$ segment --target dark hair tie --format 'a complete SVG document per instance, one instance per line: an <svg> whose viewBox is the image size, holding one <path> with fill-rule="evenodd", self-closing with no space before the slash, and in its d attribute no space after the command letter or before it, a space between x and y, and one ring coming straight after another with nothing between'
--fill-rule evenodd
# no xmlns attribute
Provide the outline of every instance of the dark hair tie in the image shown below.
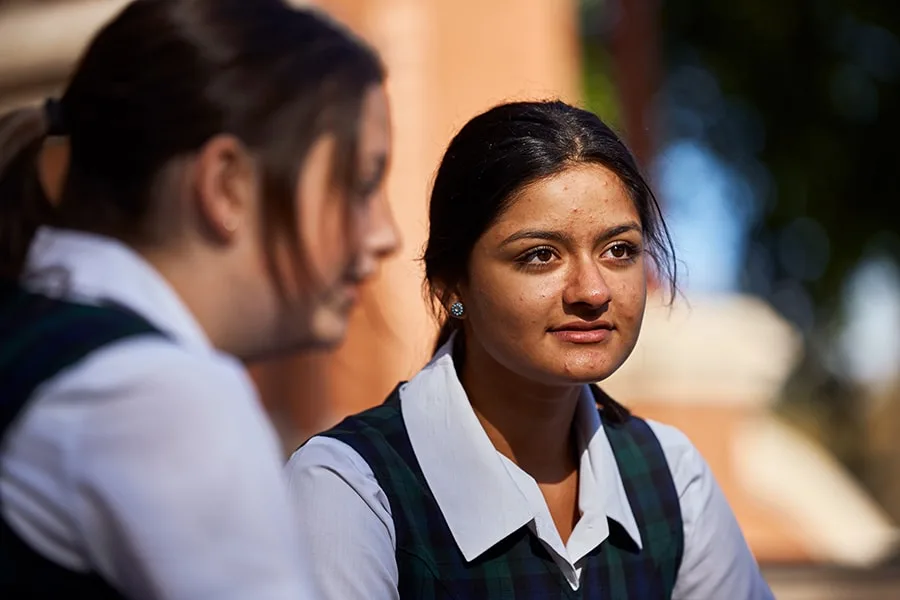
<svg viewBox="0 0 900 600"><path fill-rule="evenodd" d="M69 132L64 118L62 105L61 101L55 98L46 98L44 105L44 110L48 125L47 136L66 136Z"/></svg>

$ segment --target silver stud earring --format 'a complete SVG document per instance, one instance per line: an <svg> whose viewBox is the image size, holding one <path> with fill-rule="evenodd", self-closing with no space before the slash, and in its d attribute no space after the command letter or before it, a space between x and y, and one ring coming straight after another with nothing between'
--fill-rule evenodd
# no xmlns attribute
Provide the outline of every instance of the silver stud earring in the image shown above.
<svg viewBox="0 0 900 600"><path fill-rule="evenodd" d="M460 318L464 316L465 312L465 308L462 302L456 301L450 306L449 311L452 316L456 318Z"/></svg>

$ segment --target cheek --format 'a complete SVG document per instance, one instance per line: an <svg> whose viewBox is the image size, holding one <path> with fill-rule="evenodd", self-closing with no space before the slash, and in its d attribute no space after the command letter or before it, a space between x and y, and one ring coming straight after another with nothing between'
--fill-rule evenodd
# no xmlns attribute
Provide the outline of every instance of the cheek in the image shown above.
<svg viewBox="0 0 900 600"><path fill-rule="evenodd" d="M298 220L297 224L302 255L300 259L305 260L314 281L320 281L329 284L343 273L346 267L348 251L346 246L347 228L347 218L344 199L337 193L322 193L314 196L310 195L296 198Z"/></svg>
<svg viewBox="0 0 900 600"><path fill-rule="evenodd" d="M612 296L615 307L615 316L622 333L628 338L636 338L639 332L646 304L647 286L646 277L642 271L635 270L634 273L630 273L616 280L612 286Z"/></svg>
<svg viewBox="0 0 900 600"><path fill-rule="evenodd" d="M311 280L329 287L344 272L346 257L346 247L347 200L342 190L336 189L332 178L335 143L333 136L323 136L314 143L303 165L293 201L297 218L296 229L299 233L301 255Z"/></svg>
<svg viewBox="0 0 900 600"><path fill-rule="evenodd" d="M511 340L516 340L543 333L548 317L559 303L560 293L559 286L553 277L532 277L499 269L494 273L472 273L470 281L473 306L471 313L474 328L484 331L488 331Z"/></svg>

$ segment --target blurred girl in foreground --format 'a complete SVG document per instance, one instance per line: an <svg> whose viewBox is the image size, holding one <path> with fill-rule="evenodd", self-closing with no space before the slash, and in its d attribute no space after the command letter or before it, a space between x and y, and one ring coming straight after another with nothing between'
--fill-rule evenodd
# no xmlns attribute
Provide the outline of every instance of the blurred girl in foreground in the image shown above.
<svg viewBox="0 0 900 600"><path fill-rule="evenodd" d="M0 117L0 268L5 276L0 303L0 384L2 395L0 594L3 598L126 598L186 600L294 600L319 597L304 575L305 561L290 526L278 442L240 360L335 344L342 338L358 285L398 243L381 187L391 148L383 68L374 52L341 27L313 12L293 10L278 0L141 0L131 4L95 36L60 99ZM38 159L46 136L63 136L71 151L59 203L49 203L36 176Z"/></svg>

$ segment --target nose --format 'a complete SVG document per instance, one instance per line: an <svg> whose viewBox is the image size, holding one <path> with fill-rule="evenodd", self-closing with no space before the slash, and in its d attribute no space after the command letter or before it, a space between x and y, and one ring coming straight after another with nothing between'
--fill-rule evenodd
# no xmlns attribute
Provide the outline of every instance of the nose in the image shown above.
<svg viewBox="0 0 900 600"><path fill-rule="evenodd" d="M358 273L362 279L371 276L377 268L380 262L393 254L399 249L401 242L401 237L386 194L382 191L371 200L369 214L363 236L363 249L358 267Z"/></svg>
<svg viewBox="0 0 900 600"><path fill-rule="evenodd" d="M574 263L571 269L563 295L563 301L568 305L576 305L593 310L600 310L611 301L611 291L604 278L600 265L593 258L585 258Z"/></svg>

